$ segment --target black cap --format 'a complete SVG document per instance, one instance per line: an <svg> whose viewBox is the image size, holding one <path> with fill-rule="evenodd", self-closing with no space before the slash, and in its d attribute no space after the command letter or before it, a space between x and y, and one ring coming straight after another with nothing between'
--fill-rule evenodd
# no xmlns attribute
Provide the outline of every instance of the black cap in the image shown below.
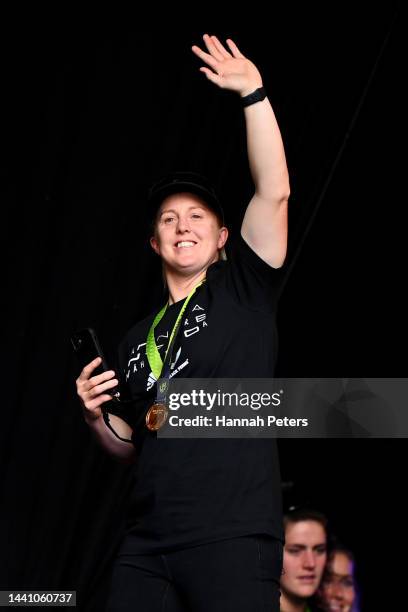
<svg viewBox="0 0 408 612"><path fill-rule="evenodd" d="M206 203L208 207L214 211L219 218L222 224L224 224L224 214L213 185L209 179L198 173L189 171L175 171L167 174L150 186L148 193L148 203L152 218L156 215L158 209L163 200L168 196L175 193L184 192L188 192L193 193L201 197Z"/></svg>

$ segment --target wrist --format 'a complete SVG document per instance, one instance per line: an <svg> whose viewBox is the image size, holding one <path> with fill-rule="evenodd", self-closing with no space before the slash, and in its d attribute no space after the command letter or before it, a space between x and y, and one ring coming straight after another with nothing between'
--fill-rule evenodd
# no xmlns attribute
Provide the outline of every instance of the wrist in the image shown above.
<svg viewBox="0 0 408 612"><path fill-rule="evenodd" d="M263 88L263 83L261 82L257 82L253 84L248 86L244 89L239 92L240 97L243 98L249 95L259 88Z"/></svg>
<svg viewBox="0 0 408 612"><path fill-rule="evenodd" d="M241 96L241 106L244 107L254 104L263 100L267 97L266 91L263 86L261 86L252 91L245 96Z"/></svg>
<svg viewBox="0 0 408 612"><path fill-rule="evenodd" d="M83 412L84 419L87 425L90 426L94 425L96 421L97 421L102 418L103 418L103 416L102 411L100 414L84 410L84 414Z"/></svg>

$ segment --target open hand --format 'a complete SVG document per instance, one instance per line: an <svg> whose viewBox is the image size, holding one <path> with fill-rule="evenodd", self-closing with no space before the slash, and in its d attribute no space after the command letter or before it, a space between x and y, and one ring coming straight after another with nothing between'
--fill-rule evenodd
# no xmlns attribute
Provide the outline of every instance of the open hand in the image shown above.
<svg viewBox="0 0 408 612"><path fill-rule="evenodd" d="M239 93L243 97L251 93L256 89L262 86L262 79L260 73L255 65L241 53L235 44L230 38L226 41L230 50L229 52L221 43L216 36L211 36L204 34L203 38L208 51L207 53L197 46L192 46L192 51L209 66L213 69L202 67L199 70L205 73L208 79L223 89L228 89Z"/></svg>

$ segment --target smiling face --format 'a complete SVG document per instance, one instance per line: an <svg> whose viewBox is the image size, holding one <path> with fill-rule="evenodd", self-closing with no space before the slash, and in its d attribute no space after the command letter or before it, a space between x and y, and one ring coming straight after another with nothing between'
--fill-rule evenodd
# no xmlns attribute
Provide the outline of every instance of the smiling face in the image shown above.
<svg viewBox="0 0 408 612"><path fill-rule="evenodd" d="M283 566L284 572L281 578L281 584L282 592L287 594L289 598L302 599L308 598L315 593L319 585L326 562L326 531L319 522L312 520L305 520L297 522L288 522L285 532L285 542Z"/></svg>
<svg viewBox="0 0 408 612"><path fill-rule="evenodd" d="M209 265L219 259L219 252L226 242L228 235L228 229L220 226L217 216L206 205L205 201L195 194L184 192L170 195L162 202L157 215L155 226L155 234L150 240L151 246L163 261L165 270L185 276L191 275L207 269Z"/></svg>
<svg viewBox="0 0 408 612"><path fill-rule="evenodd" d="M355 590L353 574L353 562L344 552L335 552L330 558L319 590L324 610L329 611L344 612L350 610L355 597Z"/></svg>

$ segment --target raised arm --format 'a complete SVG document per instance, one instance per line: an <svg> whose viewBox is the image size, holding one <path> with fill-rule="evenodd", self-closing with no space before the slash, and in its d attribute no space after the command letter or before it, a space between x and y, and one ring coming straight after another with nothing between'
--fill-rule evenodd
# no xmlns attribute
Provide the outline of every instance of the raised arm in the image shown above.
<svg viewBox="0 0 408 612"><path fill-rule="evenodd" d="M265 261L273 267L281 267L285 259L287 247L287 235L288 201L290 193L289 180L284 148L279 128L272 108L268 98L264 99L244 108L247 139L248 161L255 188L255 192L247 207L241 229L242 236L252 249ZM208 53L196 46L192 47L193 52L205 62L212 70L203 66L199 69L206 74L207 78L219 87L237 92L243 98L263 86L261 75L256 66L240 52L237 46L231 39L227 39L228 51L216 37L205 34L203 37Z"/></svg>

